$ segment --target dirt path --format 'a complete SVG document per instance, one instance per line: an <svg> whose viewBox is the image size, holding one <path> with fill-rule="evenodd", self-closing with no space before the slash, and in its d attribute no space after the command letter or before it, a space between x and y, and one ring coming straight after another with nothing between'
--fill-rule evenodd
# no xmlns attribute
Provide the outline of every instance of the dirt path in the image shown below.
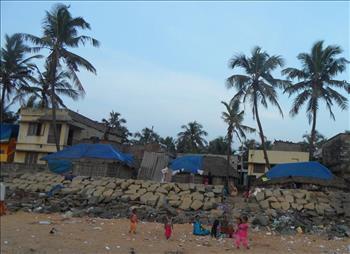
<svg viewBox="0 0 350 254"><path fill-rule="evenodd" d="M161 224L143 222L139 223L138 233L132 236L128 234L128 221L124 219L114 219L110 220L85 218L64 218L59 214L32 214L23 212L1 217L1 253L118 253L130 253L130 249L134 248L136 254L147 253L160 253L177 254L232 253L264 253L269 254L292 253L308 254L331 253L348 253L349 239L335 240L329 241L323 238L309 235L287 236L271 236L263 232L251 232L251 250L237 250L233 248L231 239L213 240L208 237L196 237L191 234L192 228L190 224L176 225L173 236L169 241L165 240L163 233L163 228ZM51 221L51 225L39 224L39 221ZM53 227L58 231L54 234L49 233Z"/></svg>

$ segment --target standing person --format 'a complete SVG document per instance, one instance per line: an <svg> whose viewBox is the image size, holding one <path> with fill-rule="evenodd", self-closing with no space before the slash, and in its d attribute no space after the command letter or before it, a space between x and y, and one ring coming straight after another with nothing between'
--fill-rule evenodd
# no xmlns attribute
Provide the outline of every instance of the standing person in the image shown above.
<svg viewBox="0 0 350 254"><path fill-rule="evenodd" d="M132 212L130 218L130 229L129 233L133 233L136 234L136 230L138 219L136 213L136 209L132 209Z"/></svg>
<svg viewBox="0 0 350 254"><path fill-rule="evenodd" d="M219 220L217 219L216 218L212 226L211 231L211 237L213 237L217 238L218 236Z"/></svg>
<svg viewBox="0 0 350 254"><path fill-rule="evenodd" d="M244 215L236 222L238 223L237 228L235 235L235 244L237 249L239 249L242 244L245 248L249 249L248 242L248 227L249 229L248 221L248 217L245 215Z"/></svg>
<svg viewBox="0 0 350 254"><path fill-rule="evenodd" d="M164 226L165 232L165 236L167 240L171 237L173 228L172 218L169 217L169 215L166 215L165 220Z"/></svg>
<svg viewBox="0 0 350 254"><path fill-rule="evenodd" d="M5 215L7 210L5 203L5 194L6 188L3 182L0 182L0 216Z"/></svg>

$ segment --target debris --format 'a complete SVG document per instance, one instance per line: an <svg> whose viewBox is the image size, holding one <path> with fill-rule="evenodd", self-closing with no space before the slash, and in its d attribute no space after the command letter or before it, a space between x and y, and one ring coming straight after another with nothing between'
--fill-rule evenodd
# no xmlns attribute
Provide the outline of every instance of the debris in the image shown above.
<svg viewBox="0 0 350 254"><path fill-rule="evenodd" d="M8 244L8 241L6 240L5 239L4 244Z"/></svg>
<svg viewBox="0 0 350 254"><path fill-rule="evenodd" d="M301 227L297 227L296 230L300 235L301 233L302 235L303 231Z"/></svg>
<svg viewBox="0 0 350 254"><path fill-rule="evenodd" d="M52 223L49 221L39 221L39 224L44 225L49 225Z"/></svg>
<svg viewBox="0 0 350 254"><path fill-rule="evenodd" d="M57 229L56 228L52 228L49 233L52 234L53 234L57 233Z"/></svg>
<svg viewBox="0 0 350 254"><path fill-rule="evenodd" d="M105 247L106 250L110 250L110 247L106 246Z"/></svg>

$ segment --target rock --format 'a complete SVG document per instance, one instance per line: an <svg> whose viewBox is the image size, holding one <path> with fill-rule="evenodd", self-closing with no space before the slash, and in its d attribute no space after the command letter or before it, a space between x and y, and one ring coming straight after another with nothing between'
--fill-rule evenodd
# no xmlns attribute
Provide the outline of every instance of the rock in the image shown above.
<svg viewBox="0 0 350 254"><path fill-rule="evenodd" d="M345 202L344 201L343 206L344 213L346 217L350 217L350 202Z"/></svg>
<svg viewBox="0 0 350 254"><path fill-rule="evenodd" d="M277 217L278 215L276 211L277 210L272 209L268 209L265 211L268 216Z"/></svg>
<svg viewBox="0 0 350 254"><path fill-rule="evenodd" d="M127 189L130 184L131 183L125 181L123 182L122 182L120 186L122 190L123 190Z"/></svg>
<svg viewBox="0 0 350 254"><path fill-rule="evenodd" d="M168 202L170 206L174 207L178 207L181 203L181 201L179 200L169 200Z"/></svg>
<svg viewBox="0 0 350 254"><path fill-rule="evenodd" d="M296 199L296 201L294 201L298 204L302 205L307 204L307 201L304 199Z"/></svg>
<svg viewBox="0 0 350 254"><path fill-rule="evenodd" d="M260 215L256 215L252 222L253 226L254 225L266 226L269 225L269 220L268 216Z"/></svg>
<svg viewBox="0 0 350 254"><path fill-rule="evenodd" d="M282 202L280 203L281 205L282 210L287 211L290 207L290 203L286 202Z"/></svg>
<svg viewBox="0 0 350 254"><path fill-rule="evenodd" d="M296 198L297 199L303 199L306 195L306 193L301 191L297 192L295 192L294 195Z"/></svg>
<svg viewBox="0 0 350 254"><path fill-rule="evenodd" d="M267 201L272 202L278 202L277 198L273 196L272 196L268 198Z"/></svg>
<svg viewBox="0 0 350 254"><path fill-rule="evenodd" d="M148 191L144 188L140 189L137 191L137 194L141 195L140 196L146 193Z"/></svg>
<svg viewBox="0 0 350 254"><path fill-rule="evenodd" d="M208 210L212 209L214 206L215 202L211 201L213 200L209 200L205 202L204 202L203 206L203 210L207 211Z"/></svg>
<svg viewBox="0 0 350 254"><path fill-rule="evenodd" d="M315 204L313 203L306 203L308 204L304 204L304 209L313 210L315 209Z"/></svg>
<svg viewBox="0 0 350 254"><path fill-rule="evenodd" d="M102 196L104 197L104 201L107 202L109 202L110 201L112 196L114 192L114 190L112 189L108 189L110 190L105 190L107 191L103 192Z"/></svg>
<svg viewBox="0 0 350 254"><path fill-rule="evenodd" d="M285 198L286 202L293 203L294 201L294 196L290 195L286 195Z"/></svg>
<svg viewBox="0 0 350 254"><path fill-rule="evenodd" d="M107 184L106 187L107 188L111 189L115 189L116 188L116 184L117 183L111 182Z"/></svg>
<svg viewBox="0 0 350 254"><path fill-rule="evenodd" d="M140 201L145 204L147 205L154 206L156 205L159 197L158 195L154 195L153 193L149 192L147 192L147 193L140 197Z"/></svg>
<svg viewBox="0 0 350 254"><path fill-rule="evenodd" d="M207 197L214 197L215 196L213 192L206 192L204 195Z"/></svg>
<svg viewBox="0 0 350 254"><path fill-rule="evenodd" d="M281 208L281 204L278 202L271 202L271 204L270 204L273 209L280 209Z"/></svg>
<svg viewBox="0 0 350 254"><path fill-rule="evenodd" d="M202 194L198 192L194 192L193 194L192 192L192 199L194 200L198 200L202 202L204 199L204 198L203 194Z"/></svg>
<svg viewBox="0 0 350 254"><path fill-rule="evenodd" d="M265 199L265 195L263 191L261 191L257 193L255 197L256 197L256 199L258 202L264 200Z"/></svg>
<svg viewBox="0 0 350 254"><path fill-rule="evenodd" d="M203 206L203 203L199 200L194 200L191 205L191 207L190 205L191 209L195 210L195 211L199 209Z"/></svg>
<svg viewBox="0 0 350 254"><path fill-rule="evenodd" d="M223 215L223 211L220 209L212 209L210 213L210 217L212 218L216 218L216 219L222 216Z"/></svg>
<svg viewBox="0 0 350 254"><path fill-rule="evenodd" d="M161 187L160 186L157 190L158 193L167 194L168 194L168 192L165 188Z"/></svg>
<svg viewBox="0 0 350 254"><path fill-rule="evenodd" d="M291 206L292 208L298 211L301 211L303 209L303 205L302 204L292 203Z"/></svg>
<svg viewBox="0 0 350 254"><path fill-rule="evenodd" d="M185 210L189 210L192 203L192 199L188 197L185 197L182 201L180 206L179 207L180 209Z"/></svg>
<svg viewBox="0 0 350 254"><path fill-rule="evenodd" d="M270 197L274 194L273 193L270 189L265 189L265 197Z"/></svg>
<svg viewBox="0 0 350 254"><path fill-rule="evenodd" d="M262 209L268 209L270 206L268 200L263 200L259 202L260 205Z"/></svg>
<svg viewBox="0 0 350 254"><path fill-rule="evenodd" d="M181 183L176 184L179 186L177 187L183 191L185 191L189 190L189 185L187 184Z"/></svg>
<svg viewBox="0 0 350 254"><path fill-rule="evenodd" d="M282 195L280 190L278 189L274 189L273 192L273 196L278 197Z"/></svg>
<svg viewBox="0 0 350 254"><path fill-rule="evenodd" d="M216 185L213 190L214 194L222 194L223 192L223 186L219 185Z"/></svg>
<svg viewBox="0 0 350 254"><path fill-rule="evenodd" d="M197 185L196 186L196 190L197 192L201 192L204 193L205 191L205 186L203 184L199 184Z"/></svg>
<svg viewBox="0 0 350 254"><path fill-rule="evenodd" d="M154 192L159 186L159 184L153 184L151 185L146 189L150 192Z"/></svg>

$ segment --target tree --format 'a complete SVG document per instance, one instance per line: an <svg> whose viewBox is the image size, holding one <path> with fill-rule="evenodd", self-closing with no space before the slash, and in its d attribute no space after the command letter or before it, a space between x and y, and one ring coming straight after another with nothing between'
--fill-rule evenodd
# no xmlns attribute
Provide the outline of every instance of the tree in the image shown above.
<svg viewBox="0 0 350 254"><path fill-rule="evenodd" d="M1 122L4 123L10 123L12 124L17 122L19 118L19 114L14 112L10 111L8 107L5 107L0 109L1 110L0 114L1 118Z"/></svg>
<svg viewBox="0 0 350 254"><path fill-rule="evenodd" d="M195 121L194 122L190 122L186 125L182 125L181 127L184 131L178 133L178 149L179 147L182 152L199 153L201 149L203 149L207 142L204 137L208 135L206 131L203 130L203 126L199 123Z"/></svg>
<svg viewBox="0 0 350 254"><path fill-rule="evenodd" d="M240 111L239 107L240 103L238 100L234 100L229 104L225 102L221 102L225 107L226 111L222 112L222 118L227 125L228 125L227 130L227 138L228 142L227 147L227 180L229 176L230 155L231 156L232 151L233 134L236 134L237 138L241 141L241 137L242 138L246 139L246 134L244 133L248 132L251 133L255 131L255 129L245 125L243 125L244 115L244 110Z"/></svg>
<svg viewBox="0 0 350 254"><path fill-rule="evenodd" d="M28 82L32 80L32 75L35 65L30 61L36 58L40 58L40 55L35 55L28 57L27 56L28 53L32 52L33 49L24 44L23 40L20 35L16 34L11 36L5 35L5 44L0 53L1 55L0 80L1 86L1 110L4 111L8 105L6 105L6 100L9 101L12 94L15 94L25 87L29 86Z"/></svg>
<svg viewBox="0 0 350 254"><path fill-rule="evenodd" d="M320 133L316 130L315 131L314 148L314 150L320 149L322 146L327 140L325 136ZM303 141L301 143L302 149L305 151L309 152L312 143L312 139L310 134L305 134L301 137L303 137Z"/></svg>
<svg viewBox="0 0 350 254"><path fill-rule="evenodd" d="M135 133L134 136L134 137L139 139L135 141L138 144L143 144L141 145L153 143L158 143L160 139L160 137L153 129L153 125L152 128L148 128L146 127L139 132Z"/></svg>
<svg viewBox="0 0 350 254"><path fill-rule="evenodd" d="M176 151L176 146L175 139L172 137L168 136L164 138L160 138L159 142L166 147L166 148L168 152L175 153Z"/></svg>
<svg viewBox="0 0 350 254"><path fill-rule="evenodd" d="M121 114L117 112L111 111L110 114L109 119L102 119L102 121L105 125L106 127L104 135L104 140L108 140L108 135L111 129L115 129L119 132L122 139L122 143L124 143L128 141L128 137L130 134L130 133L124 124L128 123L127 122L124 118L121 118Z"/></svg>
<svg viewBox="0 0 350 254"><path fill-rule="evenodd" d="M18 101L26 107L43 108L48 108L52 107L52 87L49 83L48 70L47 64L45 72L41 72L37 68L37 78L34 79L34 84L23 89L14 97L14 101ZM54 100L56 104L56 108L63 107L61 108L66 108L66 107L61 96L66 96L76 101L79 97L84 95L84 90L75 90L70 83L71 77L69 72L60 70L56 74L54 81L55 92L53 95L55 99ZM28 97L27 101L24 99Z"/></svg>
<svg viewBox="0 0 350 254"><path fill-rule="evenodd" d="M282 71L289 79L298 81L285 89L285 93L289 93L289 96L296 94L290 113L293 116L297 115L304 104L307 104L306 109L307 116L310 125L312 121L309 156L312 160L315 144L317 115L321 101L324 101L332 119L335 120L335 116L332 110L334 103L338 105L342 110L346 110L348 99L333 88L343 89L348 95L350 92L350 85L348 82L335 79L338 74L344 72L349 61L342 57L338 57L343 51L340 46L331 45L324 48L323 41L318 41L313 45L310 53L300 53L297 57L300 61L302 65L302 69L292 68L287 68Z"/></svg>
<svg viewBox="0 0 350 254"><path fill-rule="evenodd" d="M78 35L79 30L90 29L90 24L85 21L82 17L73 17L69 11L69 6L61 4L56 4L50 12L47 11L43 23L43 34L41 38L30 34L21 34L25 39L29 40L40 48L48 49L50 53L46 60L46 64L48 65L48 81L51 86L52 116L52 121L54 128L54 134L57 152L60 150L58 139L56 119L55 85L54 81L58 71L61 68L65 68L69 73L74 86L79 90L84 91L83 86L77 75L81 66L88 71L96 74L96 70L92 64L82 57L68 50L71 48L76 48L89 42L95 47L99 46L99 42L95 39L91 37L83 35Z"/></svg>
<svg viewBox="0 0 350 254"><path fill-rule="evenodd" d="M226 154L228 143L227 139L221 136L216 138L215 139L210 141L208 147L208 153L213 154Z"/></svg>
<svg viewBox="0 0 350 254"><path fill-rule="evenodd" d="M270 55L259 47L255 47L252 51L252 56L248 57L244 55L237 55L230 60L229 67L234 70L238 67L242 69L246 74L234 74L227 79L227 87L232 88L233 87L238 91L232 99L232 101L238 100L244 103L249 102L252 109L253 117L256 119L259 130L259 134L263 148L267 168L270 168L270 164L268 158L263 130L259 114L259 103L266 108L268 107L268 102L277 107L281 115L283 116L281 108L278 102L276 88L283 88L289 83L286 81L274 78L271 72L280 66L281 68L284 64L284 61L282 57L277 55Z"/></svg>

